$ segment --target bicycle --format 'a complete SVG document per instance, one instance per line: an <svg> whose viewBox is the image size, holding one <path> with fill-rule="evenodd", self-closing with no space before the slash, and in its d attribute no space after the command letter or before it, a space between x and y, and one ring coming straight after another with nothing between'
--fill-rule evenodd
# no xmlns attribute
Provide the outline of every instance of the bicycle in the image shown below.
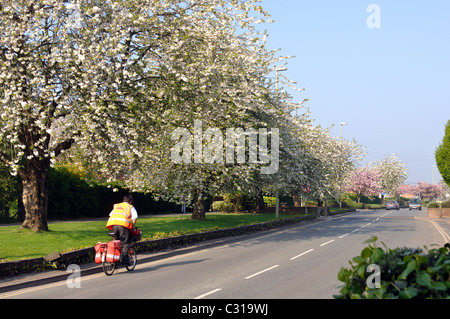
<svg viewBox="0 0 450 319"><path fill-rule="evenodd" d="M106 260L107 249L104 249L102 253L102 266L103 270L107 276L111 276L117 268L119 266L123 266L122 261L118 260L114 262L110 262ZM128 272L129 271L133 271L135 268L137 261L137 257L135 248L133 247L136 241L133 241L130 245L128 250L129 264L125 266ZM120 243L119 248L120 254L122 251L122 243ZM114 238L114 233L110 233L108 234Z"/></svg>

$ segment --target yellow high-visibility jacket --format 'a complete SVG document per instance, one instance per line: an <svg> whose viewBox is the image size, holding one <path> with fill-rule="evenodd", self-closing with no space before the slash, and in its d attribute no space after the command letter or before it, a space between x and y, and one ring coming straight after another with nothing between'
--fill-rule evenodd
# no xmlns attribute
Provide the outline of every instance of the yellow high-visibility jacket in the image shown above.
<svg viewBox="0 0 450 319"><path fill-rule="evenodd" d="M133 206L126 202L122 202L124 203L115 204L114 207L113 211L111 213L106 227L111 230L112 230L112 226L117 225L123 226L127 228L127 229L131 229L132 225L131 210Z"/></svg>

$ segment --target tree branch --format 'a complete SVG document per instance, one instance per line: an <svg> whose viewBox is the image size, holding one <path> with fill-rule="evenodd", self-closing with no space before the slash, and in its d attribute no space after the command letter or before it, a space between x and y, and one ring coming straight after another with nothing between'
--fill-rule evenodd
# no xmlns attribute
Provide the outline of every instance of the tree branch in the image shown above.
<svg viewBox="0 0 450 319"><path fill-rule="evenodd" d="M0 152L0 161L7 165L10 165L11 164L11 160L10 156L3 152Z"/></svg>
<svg viewBox="0 0 450 319"><path fill-rule="evenodd" d="M63 150L67 150L70 149L74 142L75 142L74 139L70 139L65 141L64 141L57 145L54 150L55 154L55 157L59 156Z"/></svg>

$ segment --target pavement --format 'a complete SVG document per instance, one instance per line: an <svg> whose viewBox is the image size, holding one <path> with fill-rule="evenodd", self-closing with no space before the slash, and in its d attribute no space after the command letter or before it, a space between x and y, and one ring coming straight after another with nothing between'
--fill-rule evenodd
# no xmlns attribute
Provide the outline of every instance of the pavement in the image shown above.
<svg viewBox="0 0 450 319"><path fill-rule="evenodd" d="M442 235L450 244L450 217L436 218L426 217L421 219L423 219L429 220L438 230Z"/></svg>

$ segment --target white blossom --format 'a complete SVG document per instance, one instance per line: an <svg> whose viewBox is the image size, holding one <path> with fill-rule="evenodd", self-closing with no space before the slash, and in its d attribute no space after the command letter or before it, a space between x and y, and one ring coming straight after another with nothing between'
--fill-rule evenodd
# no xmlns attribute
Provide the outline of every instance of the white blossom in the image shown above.
<svg viewBox="0 0 450 319"><path fill-rule="evenodd" d="M256 0L188 0L162 1L158 0L102 1L82 0L65 2L57 0L25 1L3 0L0 9L0 158L11 166L14 173L24 171L23 160L54 165L57 156L66 149L76 147L97 177L109 182L119 178L132 189L159 192L161 197L173 200L190 197L195 189L211 194L228 190L255 193L263 188L270 193L279 188L288 192L308 183L323 195L336 187L334 180L339 180L355 159L353 152L360 150L356 143L334 140L327 131L312 126L308 111L298 117L291 115L293 111L302 108L302 102L295 103L288 93L276 90L273 82L269 78L275 69L286 62L288 58L266 48L267 33L257 30L269 16ZM230 165L177 165L170 160L171 134L176 128L192 129L195 120L202 120L205 127L232 128L276 128L280 130L280 172L273 176L261 177L254 173L260 169L260 164ZM294 82L282 76L282 83L297 90Z"/></svg>

